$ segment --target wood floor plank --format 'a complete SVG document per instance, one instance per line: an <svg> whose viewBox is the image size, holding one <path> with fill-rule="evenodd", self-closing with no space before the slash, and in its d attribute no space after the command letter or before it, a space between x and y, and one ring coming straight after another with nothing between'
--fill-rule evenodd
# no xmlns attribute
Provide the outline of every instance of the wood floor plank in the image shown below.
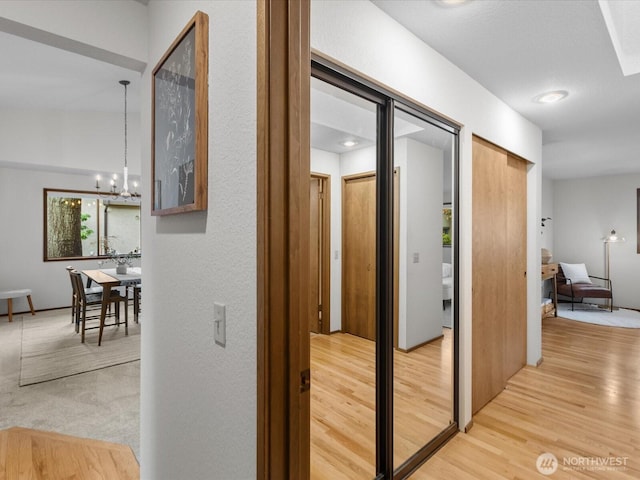
<svg viewBox="0 0 640 480"><path fill-rule="evenodd" d="M506 388L474 417L474 425L468 434L459 434L422 466L412 477L416 479L462 478L487 479L522 479L551 478L540 474L535 465L541 453L552 453L558 458L559 467L552 479L640 479L640 347L640 330L590 325L559 318L547 318L543 324L543 362L540 367L526 367L511 378ZM589 466L588 462L607 461L610 457L627 464L609 468L596 465Z"/></svg>
<svg viewBox="0 0 640 480"><path fill-rule="evenodd" d="M315 480L373 478L375 474L375 342L349 334L311 335L311 366L312 378L311 401L311 478ZM394 351L394 443L394 461L400 465L449 424L452 418L451 363L442 361L451 357L451 330L444 329L445 336L410 352Z"/></svg>
<svg viewBox="0 0 640 480"><path fill-rule="evenodd" d="M39 479L44 480L76 479L91 480L139 480L139 467L131 448L118 444L23 428L15 427L0 432L0 475L0 479L9 480Z"/></svg>

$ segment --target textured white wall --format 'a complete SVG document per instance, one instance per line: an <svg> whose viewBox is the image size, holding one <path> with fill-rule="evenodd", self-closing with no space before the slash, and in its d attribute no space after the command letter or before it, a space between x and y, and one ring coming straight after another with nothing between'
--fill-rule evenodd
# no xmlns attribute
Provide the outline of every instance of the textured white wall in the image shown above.
<svg viewBox="0 0 640 480"><path fill-rule="evenodd" d="M145 216L143 226L143 252L145 317L154 320L145 323L142 339L141 396L141 475L144 480L169 480L250 479L256 476L257 396L256 333L256 167L256 35L257 21L255 1L153 1L149 3L149 67L143 74L142 106L143 158L150 156L151 70L197 9L209 14L209 153L209 211L162 217ZM226 304L226 348L214 343L213 302ZM143 176L150 178L150 163L143 162Z"/></svg>
<svg viewBox="0 0 640 480"><path fill-rule="evenodd" d="M460 189L462 193L460 209L460 340L461 344L460 371L460 422L463 427L471 418L471 357L472 215L471 201L472 181L471 161L472 155L472 134L476 134L532 162L528 177L528 249L527 256L528 270L538 272L540 263L540 236L537 222L540 217L540 190L541 130L511 109L457 67L422 42L368 1L358 0L344 2L313 0L311 16L311 47L453 119L463 125L461 132L461 155ZM540 275L529 275L527 287L528 301L527 363L534 364L541 358L540 291Z"/></svg>
<svg viewBox="0 0 640 480"><path fill-rule="evenodd" d="M640 186L640 175L631 175L612 176L570 180L555 180L554 185L554 211L553 215L554 235L554 261L569 263L585 263L590 274L604 277L605 269L605 249L602 239L613 229L626 238L626 242L610 245L610 271L614 292L614 305L625 307L640 308L640 299L637 288L640 284L640 257L637 253L637 202L636 191Z"/></svg>

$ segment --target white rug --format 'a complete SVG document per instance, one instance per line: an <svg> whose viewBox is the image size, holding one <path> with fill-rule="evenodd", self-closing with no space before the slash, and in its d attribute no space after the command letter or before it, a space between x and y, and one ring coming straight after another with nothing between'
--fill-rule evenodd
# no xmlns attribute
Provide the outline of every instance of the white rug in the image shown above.
<svg viewBox="0 0 640 480"><path fill-rule="evenodd" d="M133 321L133 315L129 314L129 334L125 337L124 324L117 327L105 327L101 347L97 345L99 329L86 331L85 343L81 343L80 334L75 332L75 328L71 321L69 309L39 313L35 316L25 315L22 319L22 341L20 387L130 362L140 360L140 326ZM113 321L107 318L107 322Z"/></svg>
<svg viewBox="0 0 640 480"><path fill-rule="evenodd" d="M640 328L640 312L634 310L622 309L615 310L612 312L606 309L602 309L593 304L575 304L575 310L571 311L571 303L560 303L558 306L558 316L565 318L582 322L600 325L628 328Z"/></svg>

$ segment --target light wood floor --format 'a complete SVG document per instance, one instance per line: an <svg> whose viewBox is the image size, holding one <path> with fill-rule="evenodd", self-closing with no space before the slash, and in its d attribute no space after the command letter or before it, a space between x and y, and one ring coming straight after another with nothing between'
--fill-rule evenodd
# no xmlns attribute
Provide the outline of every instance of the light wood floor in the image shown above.
<svg viewBox="0 0 640 480"><path fill-rule="evenodd" d="M39 479L44 480L78 479L91 480L137 480L139 476L139 467L131 449L124 445L30 429L15 427L0 431L0 479L5 480Z"/></svg>
<svg viewBox="0 0 640 480"><path fill-rule="evenodd" d="M375 342L347 334L311 335L311 350L312 387L311 392L311 479L342 479L373 478L375 474ZM443 329L446 336L408 353L394 352L395 389L394 394L394 424L395 462L399 465L448 425L452 417L451 408L451 330Z"/></svg>
<svg viewBox="0 0 640 480"><path fill-rule="evenodd" d="M558 318L550 318L543 321L543 363L539 368L526 367L509 380L508 387L474 417L474 425L468 434L458 434L417 472L411 479L543 479L640 479L640 330L591 325ZM564 464L565 460L577 464L612 457L626 457L626 469L604 470L579 468ZM549 452L555 455L561 465L552 476L539 475L536 466L538 455Z"/></svg>

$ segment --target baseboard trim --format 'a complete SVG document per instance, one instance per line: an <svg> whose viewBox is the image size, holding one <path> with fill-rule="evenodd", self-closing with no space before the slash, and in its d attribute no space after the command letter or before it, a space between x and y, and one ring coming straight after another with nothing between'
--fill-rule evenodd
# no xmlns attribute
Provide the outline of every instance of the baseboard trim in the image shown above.
<svg viewBox="0 0 640 480"><path fill-rule="evenodd" d="M408 349L397 348L397 350L403 353L410 353L410 352L419 348L435 341L443 338L444 336L445 335L440 335L424 342L414 346Z"/></svg>
<svg viewBox="0 0 640 480"><path fill-rule="evenodd" d="M468 433L471 429L473 426L473 419L471 419L466 425L464 428L464 433Z"/></svg>

